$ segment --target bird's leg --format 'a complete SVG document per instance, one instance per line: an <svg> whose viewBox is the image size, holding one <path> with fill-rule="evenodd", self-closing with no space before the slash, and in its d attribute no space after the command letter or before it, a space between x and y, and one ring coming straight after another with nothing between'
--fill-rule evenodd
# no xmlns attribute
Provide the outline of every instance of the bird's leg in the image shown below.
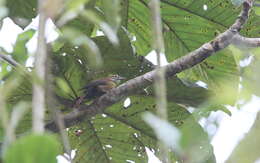
<svg viewBox="0 0 260 163"><path fill-rule="evenodd" d="M80 105L80 103L81 105L84 100L84 96L81 96L77 98L75 104L74 103L73 108L78 108Z"/></svg>

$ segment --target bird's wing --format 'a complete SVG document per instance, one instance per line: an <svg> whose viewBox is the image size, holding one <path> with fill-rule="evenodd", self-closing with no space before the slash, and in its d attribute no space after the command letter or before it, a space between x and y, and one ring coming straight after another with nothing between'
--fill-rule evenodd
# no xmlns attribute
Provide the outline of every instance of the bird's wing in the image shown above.
<svg viewBox="0 0 260 163"><path fill-rule="evenodd" d="M114 82L110 81L108 82L104 85L99 85L97 86L101 91L106 92L112 89L112 88L116 87L116 84Z"/></svg>
<svg viewBox="0 0 260 163"><path fill-rule="evenodd" d="M106 81L104 80L96 80L94 81L93 81L89 83L85 86L80 89L80 91L84 90L85 91L89 89L90 88L95 88L100 85L106 85Z"/></svg>

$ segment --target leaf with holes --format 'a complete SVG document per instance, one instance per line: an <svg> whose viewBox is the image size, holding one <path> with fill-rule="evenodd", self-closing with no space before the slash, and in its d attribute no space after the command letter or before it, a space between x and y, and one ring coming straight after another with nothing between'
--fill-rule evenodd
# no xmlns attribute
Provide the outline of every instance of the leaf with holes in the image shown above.
<svg viewBox="0 0 260 163"><path fill-rule="evenodd" d="M156 112L155 107L155 102L153 98L144 96L130 96L131 104L126 108L120 103L114 105L106 110L105 110L104 114L96 116L86 120L78 125L69 129L69 134L72 145L73 148L77 149L75 161L78 162L124 162L127 160L132 160L136 162L147 162L147 157L145 147L149 148L157 153L156 141L156 137L152 130L142 119L143 112ZM182 107L172 103L169 103L168 110L169 122L178 127L187 135L189 129L194 128L192 136L186 137L183 143L185 148L188 151L196 150L197 154L201 153L201 157L198 158L205 160L214 158L212 149L209 143L207 135L200 126L192 117L189 112Z"/></svg>

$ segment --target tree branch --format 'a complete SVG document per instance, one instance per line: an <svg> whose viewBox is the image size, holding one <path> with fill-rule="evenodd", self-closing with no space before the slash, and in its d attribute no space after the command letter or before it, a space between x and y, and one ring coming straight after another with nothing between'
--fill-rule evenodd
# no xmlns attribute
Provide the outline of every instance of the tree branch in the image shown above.
<svg viewBox="0 0 260 163"><path fill-rule="evenodd" d="M244 37L238 34L234 36L232 40L232 43L237 46L241 47L250 48L260 47L260 38L250 38Z"/></svg>
<svg viewBox="0 0 260 163"><path fill-rule="evenodd" d="M9 56L4 54L0 54L0 58L5 61L7 62L11 65L15 67L20 66L20 64L18 63L13 59Z"/></svg>
<svg viewBox="0 0 260 163"><path fill-rule="evenodd" d="M165 71L165 76L168 78L173 76L178 73L190 68L197 64L198 64L218 51L222 50L230 44L231 44L233 37L238 34L242 27L248 19L249 13L253 3L253 0L246 0L243 4L242 10L235 22L230 28L210 42L206 43L199 48L165 66L164 65ZM79 109L76 109L70 113L64 116L64 120L66 127L73 125L87 117L95 116L96 114L101 113L108 107L112 105L126 97L133 94L138 90L146 87L150 85L155 81L156 75L156 70L154 70L130 80L116 88L110 91L106 94L102 96L89 105L81 105ZM49 122L45 127L50 130L54 131L58 131L56 124L53 122Z"/></svg>
<svg viewBox="0 0 260 163"><path fill-rule="evenodd" d="M33 87L32 108L32 116L33 122L32 129L33 127L33 132L38 133L43 133L44 131L44 121L45 101L45 88L44 90L45 75L46 71L45 64L47 56L46 50L45 31L45 27L47 19L47 16L45 12L43 7L45 4L44 0L38 0L39 16L38 34L37 43L37 49L35 57L35 72L39 81L34 80Z"/></svg>

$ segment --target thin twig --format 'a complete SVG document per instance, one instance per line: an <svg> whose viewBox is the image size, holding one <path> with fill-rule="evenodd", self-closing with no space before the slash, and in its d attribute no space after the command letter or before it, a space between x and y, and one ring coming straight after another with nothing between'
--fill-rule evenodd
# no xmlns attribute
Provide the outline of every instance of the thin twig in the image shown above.
<svg viewBox="0 0 260 163"><path fill-rule="evenodd" d="M4 95L2 95L4 94L0 95L0 112L1 126L4 131L7 131L8 127L9 117L8 119L9 115L6 108L6 104L5 100L6 100ZM0 162L2 157L3 158L5 150L6 143L4 142L0 144ZM0 91L1 89L1 93L3 89L1 87Z"/></svg>
<svg viewBox="0 0 260 163"><path fill-rule="evenodd" d="M4 60L10 64L11 65L15 67L20 65L18 64L20 63L18 63L8 55L0 54L0 58L3 60Z"/></svg>
<svg viewBox="0 0 260 163"><path fill-rule="evenodd" d="M65 149L65 152L68 156L66 159L72 163L71 153L71 149L70 145L67 131L65 129L64 120L63 122L61 111L57 108L58 104L57 98L55 98L54 87L54 79L52 73L51 75L52 64L53 66L52 61L50 56L50 53L47 53L48 57L47 56L46 69L46 96L46 102L48 110L50 110L50 111L55 122L59 129L60 134L64 149ZM65 157L65 155L63 156Z"/></svg>
<svg viewBox="0 0 260 163"><path fill-rule="evenodd" d="M157 111L158 116L162 119L166 121L167 121L167 105L166 90L165 71L164 67L161 67L161 54L164 54L165 51L162 30L162 25L160 13L160 1L158 0L151 0L149 4L150 10L151 10L152 20L153 41L153 46L156 52L157 56L157 64L156 73L157 77L154 83L156 97ZM167 146L160 141L159 141L158 145L160 150L159 151L159 157L162 162L166 163L171 162Z"/></svg>

